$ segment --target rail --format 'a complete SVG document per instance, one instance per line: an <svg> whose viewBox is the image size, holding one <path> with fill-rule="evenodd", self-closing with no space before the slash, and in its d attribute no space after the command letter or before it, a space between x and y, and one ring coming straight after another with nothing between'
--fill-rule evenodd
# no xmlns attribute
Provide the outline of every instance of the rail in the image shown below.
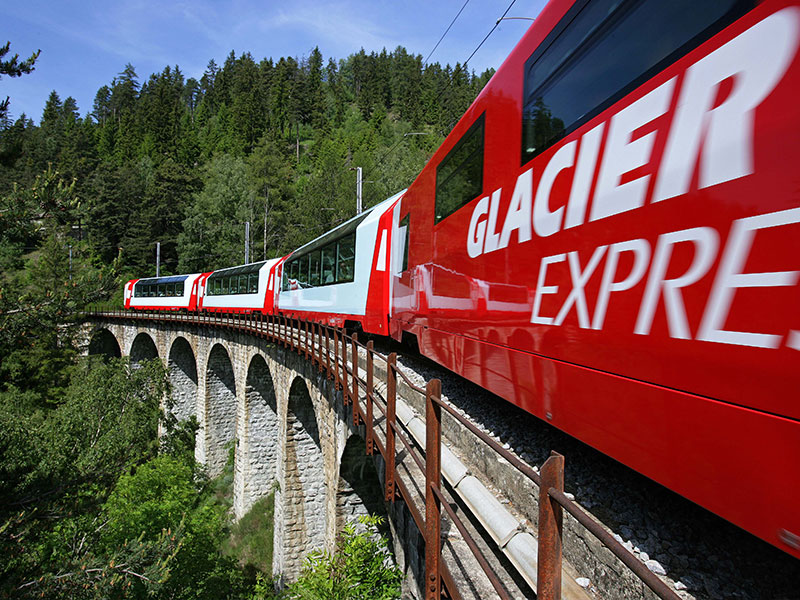
<svg viewBox="0 0 800 600"><path fill-rule="evenodd" d="M453 577L442 558L441 533L442 510L459 531L499 597L504 600L511 598L465 525L449 504L443 492L441 455L442 409L539 487L539 504L537 584L537 600L559 600L561 596L563 510L567 512L616 556L647 586L662 600L678 600L679 596L596 521L564 493L564 457L553 451L538 473L472 423L441 398L441 382L437 379L429 380L424 388L419 387L398 367L396 354L383 355L374 350L373 342L360 343L356 334L349 335L343 330L314 321L258 313L230 314L221 313L139 312L93 307L84 312L84 316L110 319L168 321L238 330L270 341L304 356L341 391L344 407L352 406L353 426L365 426L366 455L381 454L385 465L384 492L386 501L391 502L402 496L425 542L425 600L439 600L444 592L448 598L461 599ZM409 389L425 397L425 449L413 442L413 435L396 416L398 378L402 379ZM397 441L425 475L424 516L418 509L410 488L397 472ZM376 361L385 362L386 388L383 397L375 389ZM383 418L385 443L375 434L380 422L375 418L376 410ZM359 357L362 349L366 358L366 367L362 378ZM364 392L362 406L360 389Z"/></svg>

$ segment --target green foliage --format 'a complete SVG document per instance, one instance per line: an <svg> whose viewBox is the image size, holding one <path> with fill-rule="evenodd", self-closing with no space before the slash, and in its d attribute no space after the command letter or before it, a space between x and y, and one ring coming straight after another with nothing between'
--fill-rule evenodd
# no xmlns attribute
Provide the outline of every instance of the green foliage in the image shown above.
<svg viewBox="0 0 800 600"><path fill-rule="evenodd" d="M336 552L332 554L322 551L314 552L308 557L300 577L287 591L287 597L293 600L392 600L400 597L401 571L393 562L386 538L375 533L380 517L360 517L360 523L367 526L368 531L358 532L355 522L346 525L339 539Z"/></svg>
<svg viewBox="0 0 800 600"><path fill-rule="evenodd" d="M105 362L91 361L67 369L69 383L61 398L51 400L44 409L36 393L15 388L0 394L0 553L0 591L16 588L28 581L43 577L59 590L72 576L59 577L73 568L95 564L100 533L104 525L99 509L120 474L156 454L159 405L167 386L165 369L157 360L133 370L123 360ZM34 585L23 588L33 594Z"/></svg>
<svg viewBox="0 0 800 600"><path fill-rule="evenodd" d="M255 220L255 192L248 177L246 165L243 159L224 154L212 160L204 172L203 190L196 195L188 217L183 221L183 231L178 238L178 251L180 255L179 271L186 272L205 271L243 263L243 243L244 221Z"/></svg>
<svg viewBox="0 0 800 600"><path fill-rule="evenodd" d="M269 578L272 574L273 541L274 527L274 491L266 496L258 500L240 520L232 526L229 538L223 546L223 551L227 554L236 558L241 567L254 569Z"/></svg>
<svg viewBox="0 0 800 600"><path fill-rule="evenodd" d="M66 384L66 370L76 355L77 324L72 318L76 311L116 289L115 263L97 269L88 262L86 245L72 236L73 224L79 220L82 208L76 195L74 183L66 183L57 171L49 168L28 187L15 186L11 192L0 199L0 294L0 391L12 388L35 391L43 398L48 395L59 396Z"/></svg>
<svg viewBox="0 0 800 600"><path fill-rule="evenodd" d="M193 469L184 462L168 455L160 456L137 468L134 474L122 474L102 510L108 522L101 535L104 544L110 548L123 545L126 541L139 538L145 541L155 540L161 532L178 524L194 505L198 491L195 487Z"/></svg>

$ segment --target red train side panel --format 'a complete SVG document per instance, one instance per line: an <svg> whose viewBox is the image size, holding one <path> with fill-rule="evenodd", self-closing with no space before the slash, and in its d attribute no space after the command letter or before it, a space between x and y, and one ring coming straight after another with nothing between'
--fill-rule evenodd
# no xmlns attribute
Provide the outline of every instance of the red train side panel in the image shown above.
<svg viewBox="0 0 800 600"><path fill-rule="evenodd" d="M800 548L788 542L800 533L800 516L795 499L800 493L800 286L800 189L796 176L800 150L800 59L800 8L793 2L770 0L721 21L716 33L676 59L670 56L571 125L558 119L560 107L543 102L571 72L563 65L545 82L537 99L538 70L561 64L545 53L568 40L577 15L602 3L551 2L405 194L398 221L407 224L408 265L392 283L392 330L413 332L426 355L799 558ZM446 206L448 177L481 139L480 182L474 194L454 208ZM541 146L536 134L565 128L566 132ZM567 44L558 56L583 57ZM605 72L595 65L584 74L589 80ZM615 69L622 56L611 51L607 58ZM680 3L661 3L666 11Z"/></svg>

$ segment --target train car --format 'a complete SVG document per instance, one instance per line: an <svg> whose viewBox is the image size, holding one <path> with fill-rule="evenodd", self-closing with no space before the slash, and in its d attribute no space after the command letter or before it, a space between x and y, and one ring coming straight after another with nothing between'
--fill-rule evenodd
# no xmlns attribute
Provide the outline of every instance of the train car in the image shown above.
<svg viewBox="0 0 800 600"><path fill-rule="evenodd" d="M800 557L800 401L800 188L797 175L800 158L800 59L800 7L794 1L595 0L551 0L404 195L395 222L396 250L393 267L391 333L415 336L422 353L634 469L795 556Z"/></svg>
<svg viewBox="0 0 800 600"><path fill-rule="evenodd" d="M178 310L195 311L198 305L199 291L199 283L209 274L196 273L194 274L148 278L129 280L124 287L124 305L126 309L153 310Z"/></svg>
<svg viewBox="0 0 800 600"><path fill-rule="evenodd" d="M392 234L396 212L402 191L296 250L284 265L278 304L281 313L296 317L311 319L337 326L351 326L370 333L387 335L391 278Z"/></svg>
<svg viewBox="0 0 800 600"><path fill-rule="evenodd" d="M277 294L279 278L278 271L286 257L282 257L213 271L201 284L199 309L208 312L219 312L242 313L260 312L271 315L276 309L275 299Z"/></svg>

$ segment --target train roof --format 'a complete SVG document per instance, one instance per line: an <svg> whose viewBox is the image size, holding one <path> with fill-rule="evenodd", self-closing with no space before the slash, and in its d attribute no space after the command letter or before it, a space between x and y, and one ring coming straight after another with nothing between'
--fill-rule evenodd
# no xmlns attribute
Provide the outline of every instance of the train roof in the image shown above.
<svg viewBox="0 0 800 600"><path fill-rule="evenodd" d="M137 283L157 284L176 283L183 282L192 275L176 275L174 276L157 277L147 278L142 278L137 281Z"/></svg>
<svg viewBox="0 0 800 600"><path fill-rule="evenodd" d="M296 249L292 254L293 256L304 255L326 244L331 240L343 237L355 231L361 223L374 213L381 214L390 207L405 193L406 188L376 205L355 216L319 237Z"/></svg>

